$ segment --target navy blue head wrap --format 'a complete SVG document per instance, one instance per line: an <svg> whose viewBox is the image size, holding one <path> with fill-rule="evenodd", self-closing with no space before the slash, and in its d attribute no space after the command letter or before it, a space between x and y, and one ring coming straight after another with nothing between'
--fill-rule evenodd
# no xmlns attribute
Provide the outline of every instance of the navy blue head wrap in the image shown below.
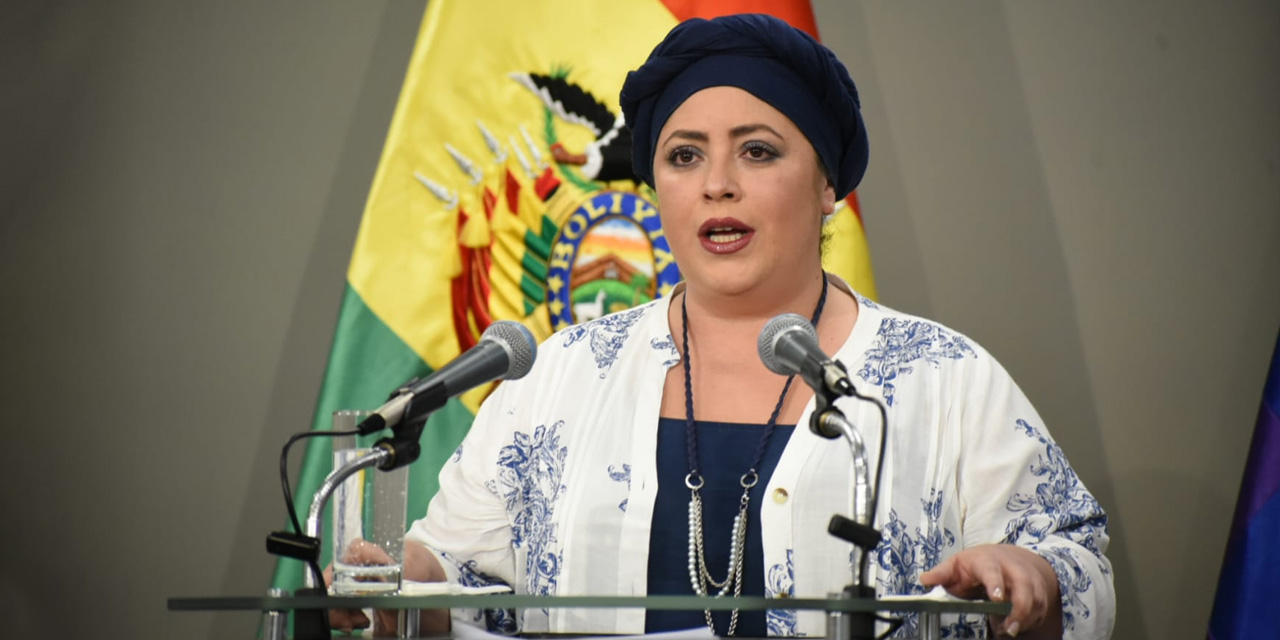
<svg viewBox="0 0 1280 640"><path fill-rule="evenodd" d="M754 13L719 17L711 20L693 19L680 23L663 39L640 68L628 74L620 95L621 110L633 136L633 168L637 176L653 187L653 162L658 135L670 115L693 94L708 87L729 86L741 88L778 110L796 124L815 150L839 198L844 198L859 184L868 162L868 145L857 90L844 65L830 51L807 34L774 17Z"/></svg>

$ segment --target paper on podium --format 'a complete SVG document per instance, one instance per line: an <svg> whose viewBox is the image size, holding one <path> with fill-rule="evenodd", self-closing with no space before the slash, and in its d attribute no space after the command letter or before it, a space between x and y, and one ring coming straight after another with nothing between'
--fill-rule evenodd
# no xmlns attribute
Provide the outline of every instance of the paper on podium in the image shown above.
<svg viewBox="0 0 1280 640"><path fill-rule="evenodd" d="M399 595L416 596L445 595L484 595L506 593L512 592L512 587L500 584L487 586L469 587L454 583L446 582L419 582L407 580L402 580Z"/></svg>
<svg viewBox="0 0 1280 640"><path fill-rule="evenodd" d="M442 582L417 582L404 580L401 585L400 594L412 596L439 595L483 595L513 592L512 588L506 585L497 585L478 587L465 587L456 583ZM706 626L697 628L660 633L629 636L608 635L595 637L587 636L575 636L574 640L624 640L633 639L660 640L712 640L717 637ZM468 624L462 624L456 618L453 622L452 637L457 640L511 640L510 636L492 633L483 628Z"/></svg>
<svg viewBox="0 0 1280 640"><path fill-rule="evenodd" d="M631 639L658 640L712 640L716 638L709 628L703 627L659 633L628 636L611 635L594 637L586 636L575 636L573 640L627 640ZM455 618L452 630L452 635L455 640L511 640L511 637L493 633L472 625L460 624Z"/></svg>
<svg viewBox="0 0 1280 640"><path fill-rule="evenodd" d="M954 596L948 593L941 585L935 587L928 592L923 594L911 594L889 595L879 596L878 600L885 601L922 600L928 600L942 602L970 602L968 600Z"/></svg>

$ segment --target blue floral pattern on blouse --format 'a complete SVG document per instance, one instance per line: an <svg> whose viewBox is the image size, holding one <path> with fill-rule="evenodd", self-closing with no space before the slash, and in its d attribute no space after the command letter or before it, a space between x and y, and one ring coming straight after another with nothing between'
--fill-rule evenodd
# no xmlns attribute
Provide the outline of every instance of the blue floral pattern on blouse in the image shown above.
<svg viewBox="0 0 1280 640"><path fill-rule="evenodd" d="M890 510L888 522L883 526L881 543L872 551L872 559L879 565L880 573L876 580L883 593L894 595L922 595L925 591L919 580L920 575L938 564L946 550L956 545L956 536L952 531L939 525L943 504L943 494L935 489L930 489L930 498L921 500L924 528L916 528L913 536L894 509ZM904 616L904 624L893 637L916 637L918 633L918 617L914 614Z"/></svg>
<svg viewBox="0 0 1280 640"><path fill-rule="evenodd" d="M884 318L878 330L876 343L865 353L865 363L856 375L873 385L880 386L886 402L890 406L894 405L896 389L894 381L914 371L913 362L923 360L936 368L943 359L959 360L967 355L977 357L975 352L964 337L930 322L911 319Z"/></svg>
<svg viewBox="0 0 1280 640"><path fill-rule="evenodd" d="M786 564L776 564L768 569L765 581L765 596L769 598L775 598L782 594L788 597L794 597L794 576L793 549L786 549ZM795 610L781 609L769 609L766 614L766 623L769 636L797 636L797 615Z"/></svg>
<svg viewBox="0 0 1280 640"><path fill-rule="evenodd" d="M1091 612L1080 596L1092 587L1092 581L1072 549L1049 544L1039 544L1052 537L1061 537L1087 549L1097 557L1103 558L1098 546L1099 538L1106 533L1107 517L1094 497L1086 490L1058 445L1025 420L1018 419L1015 429L1040 442L1046 449L1030 467L1030 473L1040 480L1033 493L1016 493L1008 499L1006 509L1019 515L1006 526L1005 542L1022 544L1042 555L1052 566L1058 579L1063 609L1063 629L1074 629L1076 618L1090 618Z"/></svg>
<svg viewBox="0 0 1280 640"><path fill-rule="evenodd" d="M476 587L496 585L508 585L502 580L489 576L478 570L476 560L460 561L447 552L440 552L441 556L456 567L459 572L459 584L465 587ZM477 611L472 622L479 622L483 620L488 630L506 635L513 635L518 632L518 624L513 610L505 609L486 609Z"/></svg>
<svg viewBox="0 0 1280 640"><path fill-rule="evenodd" d="M568 448L560 445L559 429L565 424L560 420L549 427L538 425L532 433L514 432L512 444L502 448L499 453L496 491L505 501L507 512L512 515L512 542L515 549L525 549L526 566L525 571L527 593L534 595L555 595L562 558L554 518L554 508L566 490L562 482Z"/></svg>
<svg viewBox="0 0 1280 640"><path fill-rule="evenodd" d="M599 378L605 378L627 338L630 330L635 323L645 312L647 307L637 307L613 314L579 325L573 326L565 330L563 346L566 348L586 338L594 357L597 367L600 371Z"/></svg>
<svg viewBox="0 0 1280 640"><path fill-rule="evenodd" d="M673 338L669 335L663 338L653 338L650 342L652 348L669 356L663 363L664 367L669 368L679 363L680 359L679 353L676 348Z"/></svg>
<svg viewBox="0 0 1280 640"><path fill-rule="evenodd" d="M630 464L623 463L620 469L615 465L610 465L607 470L609 476L615 482L625 482L629 493L631 480L631 468ZM621 511L625 512L627 507L628 499L624 499L618 506Z"/></svg>

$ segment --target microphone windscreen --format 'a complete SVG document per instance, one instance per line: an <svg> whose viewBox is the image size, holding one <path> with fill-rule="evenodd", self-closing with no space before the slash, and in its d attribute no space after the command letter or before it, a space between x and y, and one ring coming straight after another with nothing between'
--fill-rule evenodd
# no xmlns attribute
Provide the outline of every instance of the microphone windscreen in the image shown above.
<svg viewBox="0 0 1280 640"><path fill-rule="evenodd" d="M799 362L793 354L780 353L779 342L793 342L795 338L808 341L817 346L817 333L808 320L802 316L792 313L787 313L772 318L761 331L758 340L758 351L761 359L768 369L780 375L788 376L800 373ZM785 344L781 351L787 351ZM793 339L786 340L787 336Z"/></svg>
<svg viewBox="0 0 1280 640"><path fill-rule="evenodd" d="M514 321L505 320L492 323L482 334L481 340L489 340L497 343L502 346L507 353L509 361L508 369L501 379L520 379L529 373L536 359L537 342L530 330L523 325Z"/></svg>

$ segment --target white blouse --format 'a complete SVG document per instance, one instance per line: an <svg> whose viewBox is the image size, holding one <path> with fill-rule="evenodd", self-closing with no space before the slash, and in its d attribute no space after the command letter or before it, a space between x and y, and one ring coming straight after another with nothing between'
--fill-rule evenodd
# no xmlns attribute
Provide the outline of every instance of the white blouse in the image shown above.
<svg viewBox="0 0 1280 640"><path fill-rule="evenodd" d="M468 435L440 473L440 491L406 536L433 549L451 579L466 584L506 582L519 593L550 595L642 595L646 593L649 537L657 488L655 456L662 391L667 370L681 361L667 324L669 297L557 332L541 344L534 370L522 380L503 383L482 406ZM879 595L924 593L918 576L963 548L1006 541L1033 550L1050 562L1059 578L1066 638L1106 638L1114 624L1114 597L1105 514L1075 474L1023 393L991 355L966 337L938 324L877 305L832 276L832 283L857 297L860 308L856 324L835 358L846 364L860 393L880 397L888 410L888 445L875 525L884 535L869 564ZM850 454L843 440L826 440L798 427L788 442L760 504L767 597L823 597L851 583L852 546L826 533L832 514L851 515ZM518 621L506 612L488 612L490 626L509 631L637 634L644 632L644 610L521 610ZM826 622L822 612L774 610L766 618L771 636L823 636ZM872 404L847 398L836 403L862 433L873 466L880 446L879 412ZM987 629L982 615L944 618L944 636L984 637ZM898 635L916 635L912 615ZM807 426L812 399L797 424ZM479 618L480 613L455 611L453 615Z"/></svg>

